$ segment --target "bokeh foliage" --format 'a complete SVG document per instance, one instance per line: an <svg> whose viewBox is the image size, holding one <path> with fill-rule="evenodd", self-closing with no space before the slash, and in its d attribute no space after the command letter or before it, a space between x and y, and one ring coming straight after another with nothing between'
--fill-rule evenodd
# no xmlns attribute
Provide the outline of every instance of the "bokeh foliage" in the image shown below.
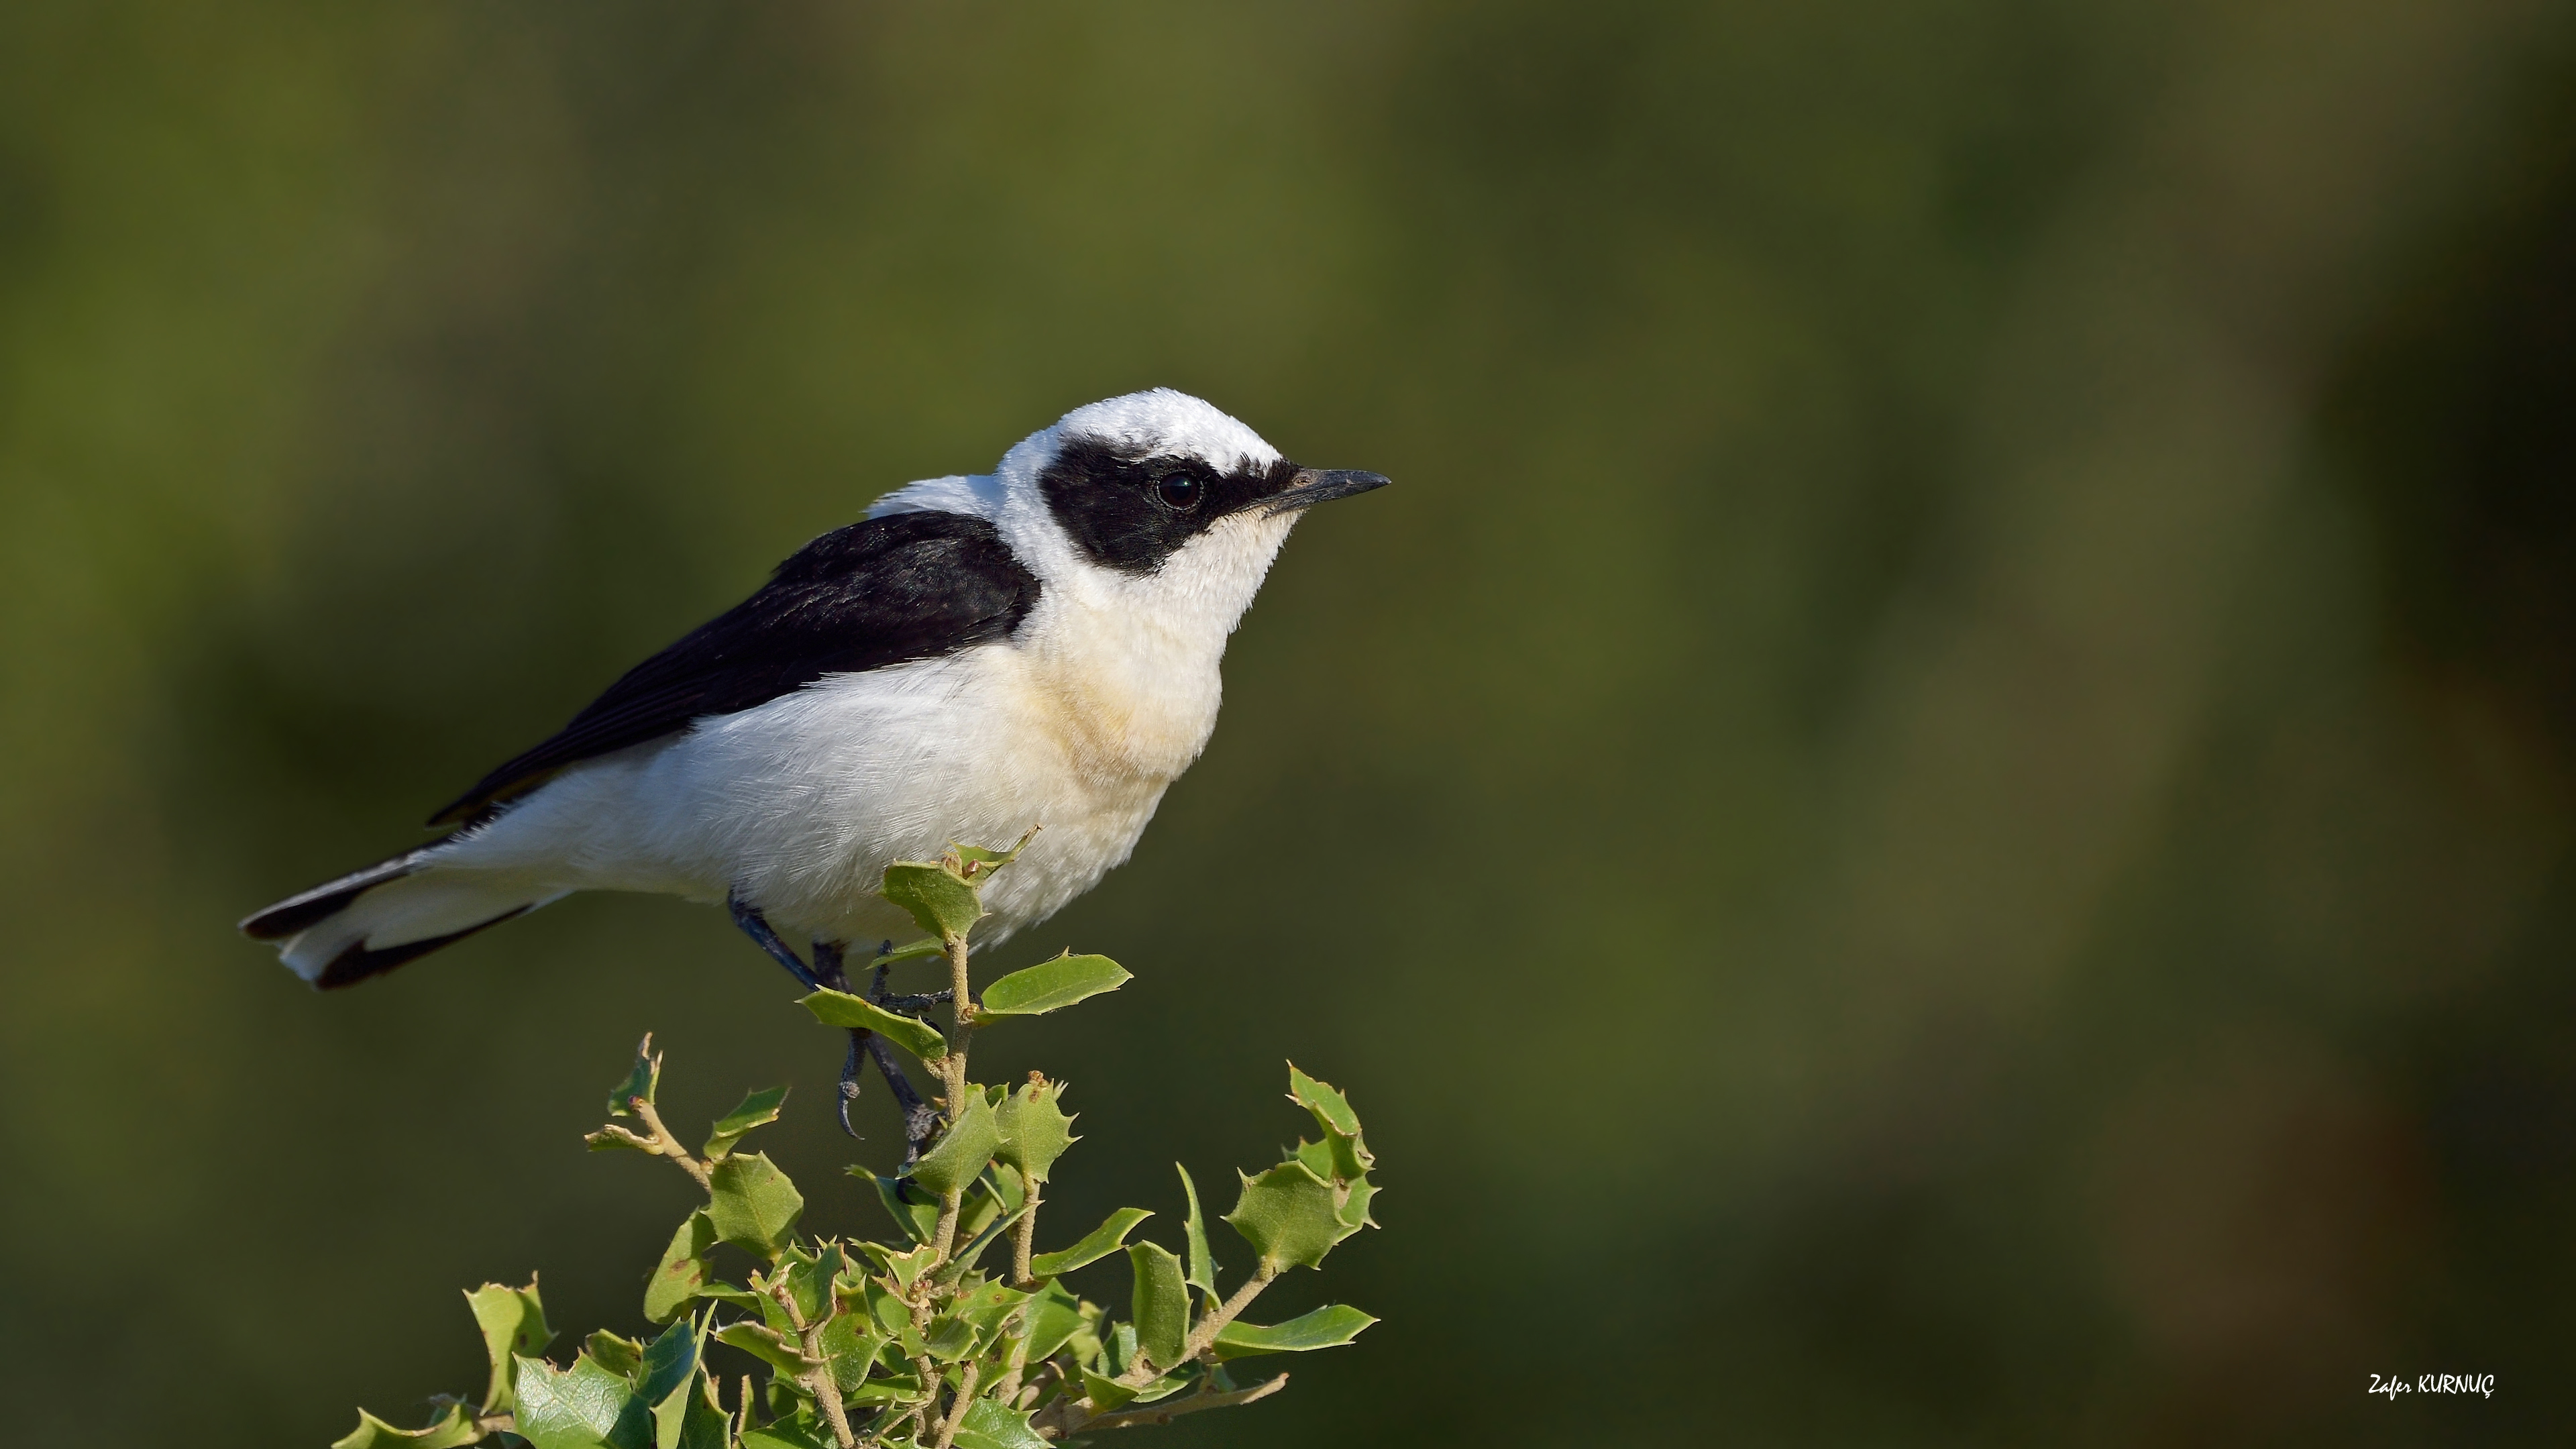
<svg viewBox="0 0 2576 1449"><path fill-rule="evenodd" d="M1157 382L1209 395L1306 462L1386 471L1399 486L1302 528L1233 649L1221 730L1126 870L1003 956L1033 962L1075 939L1124 960L1190 963L1008 1045L1081 1081L1103 1180L1234 1155L1221 1130L1270 1093L1240 1062L1329 1056L1403 1169L1403 1208L1335 1259L1341 1289L1388 1320L1277 1403L1164 1431L1170 1444L1701 1439L2141 1443L2563 1441L2576 1269L2568 828L2576 738L2572 38L2556 10L2512 2L1742 4L178 6L33 0L0 9L0 898L0 1116L10 1161L0 1367L30 1443L95 1435L101 1414L195 1425L201 1443L327 1443L354 1398L382 1409L482 1369L453 1331L452 1286L545 1268L557 1320L617 1324L648 1261L676 1213L563 1162L601 1063L653 1024L702 1086L788 1079L821 1100L838 1061L776 1025L784 980L705 909L576 899L347 996L310 997L227 930L242 910L409 839L413 819L888 486L989 462L1067 406ZM1651 1386L1607 1397L1532 1384L1526 1324L1541 1308ZM2377 1402L2367 1373L2496 1372L2492 1402ZM782 1158L832 1150L820 1111L769 1128ZM816 1193L817 1228L842 1232L877 1208ZM1391 855L1401 890L1350 883Z"/></svg>

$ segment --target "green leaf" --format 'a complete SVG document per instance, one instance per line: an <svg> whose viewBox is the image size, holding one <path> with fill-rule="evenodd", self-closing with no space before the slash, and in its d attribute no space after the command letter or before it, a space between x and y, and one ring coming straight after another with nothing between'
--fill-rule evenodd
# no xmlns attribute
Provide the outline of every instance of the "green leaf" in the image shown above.
<svg viewBox="0 0 2576 1449"><path fill-rule="evenodd" d="M964 878L980 886L988 882L994 872L1016 859L1038 832L1033 826L1020 840L1006 851L951 842L942 864L953 869Z"/></svg>
<svg viewBox="0 0 2576 1449"><path fill-rule="evenodd" d="M996 1122L1003 1138L995 1156L1033 1181L1046 1182L1052 1165L1076 1139L1069 1132L1074 1117L1063 1112L1059 1104L1065 1085L1034 1080L1007 1094L996 1111Z"/></svg>
<svg viewBox="0 0 2576 1449"><path fill-rule="evenodd" d="M924 1022L889 1012L855 995L826 988L799 1000L820 1023L845 1028L862 1028L876 1032L927 1063L945 1056L947 1044L939 1032Z"/></svg>
<svg viewBox="0 0 2576 1449"><path fill-rule="evenodd" d="M1034 1255L1031 1261L1031 1273L1040 1278L1053 1277L1080 1268L1120 1250L1127 1235L1137 1225L1152 1215L1149 1211L1128 1207L1117 1210L1098 1228L1071 1247L1057 1252Z"/></svg>
<svg viewBox="0 0 2576 1449"><path fill-rule="evenodd" d="M1363 1143L1359 1120L1340 1091L1306 1074L1290 1063L1291 1099L1308 1109L1324 1133L1325 1141L1317 1145L1329 1154L1329 1168L1308 1159L1321 1176L1345 1182L1360 1178L1374 1163L1374 1156Z"/></svg>
<svg viewBox="0 0 2576 1449"><path fill-rule="evenodd" d="M913 1184L911 1178L878 1176L864 1168L854 1166L847 1170L851 1176L869 1178L885 1208L914 1243L927 1243L933 1238L940 1202Z"/></svg>
<svg viewBox="0 0 2576 1449"><path fill-rule="evenodd" d="M1050 1442L1036 1433L1031 1425L1031 1413L1011 1409L992 1398L979 1398L969 1405L961 1420L953 1442L960 1449L1052 1449Z"/></svg>
<svg viewBox="0 0 2576 1449"><path fill-rule="evenodd" d="M1158 1244L1143 1242L1128 1247L1133 1277L1132 1309L1139 1349L1157 1369L1169 1370L1179 1364L1189 1328L1190 1301L1180 1259Z"/></svg>
<svg viewBox="0 0 2576 1449"><path fill-rule="evenodd" d="M656 1449L732 1449L732 1420L715 1400L713 1380L702 1369L681 1385L674 1395L655 1404Z"/></svg>
<svg viewBox="0 0 2576 1449"><path fill-rule="evenodd" d="M461 1403L450 1403L442 1416L431 1424L415 1430L399 1430L361 1409L358 1428L331 1445L329 1449L457 1449L477 1442L486 1436Z"/></svg>
<svg viewBox="0 0 2576 1449"><path fill-rule="evenodd" d="M943 1316L932 1321L923 1335L929 1354L936 1360L949 1363L958 1362L972 1355L978 1342L977 1326L956 1316Z"/></svg>
<svg viewBox="0 0 2576 1449"><path fill-rule="evenodd" d="M1185 1166L1175 1163L1184 1187L1186 1203L1185 1231L1188 1273L1186 1282L1202 1290L1213 1303L1218 1297L1216 1271L1206 1234L1205 1221L1193 1181Z"/></svg>
<svg viewBox="0 0 2576 1449"><path fill-rule="evenodd" d="M516 1356L541 1354L555 1336L546 1322L535 1278L523 1289L488 1283L465 1295L485 1341L491 1371L482 1407L486 1414L511 1409Z"/></svg>
<svg viewBox="0 0 2576 1449"><path fill-rule="evenodd" d="M702 1154L709 1162L722 1160L745 1135L757 1128L777 1120L789 1088L782 1086L748 1093L737 1107L714 1123Z"/></svg>
<svg viewBox="0 0 2576 1449"><path fill-rule="evenodd" d="M835 1449L835 1440L826 1428L817 1424L809 1424L782 1419L744 1432L739 1441L742 1449Z"/></svg>
<svg viewBox="0 0 2576 1449"><path fill-rule="evenodd" d="M1363 1226L1377 1226L1370 1214L1370 1204L1379 1189L1376 1185L1362 1179L1351 1184L1338 1214L1340 1221L1348 1228L1354 1231Z"/></svg>
<svg viewBox="0 0 2576 1449"><path fill-rule="evenodd" d="M539 1449L650 1449L653 1438L648 1405L634 1394L627 1380L583 1355L570 1370L558 1371L544 1360L521 1356L517 1360L515 1432Z"/></svg>
<svg viewBox="0 0 2576 1449"><path fill-rule="evenodd" d="M1135 1397L1136 1390L1116 1382L1114 1378L1106 1377L1084 1369L1081 1375L1085 1393L1095 1413L1105 1413L1122 1407Z"/></svg>
<svg viewBox="0 0 2576 1449"><path fill-rule="evenodd" d="M686 1387L698 1369L700 1344L696 1325L684 1322L673 1324L652 1342L643 1346L632 1378L638 1393L648 1405L658 1407Z"/></svg>
<svg viewBox="0 0 2576 1449"><path fill-rule="evenodd" d="M718 1239L712 1222L703 1210L693 1212L678 1229L648 1282L643 1305L647 1320L658 1323L667 1322L679 1315L710 1281L711 1269L704 1257Z"/></svg>
<svg viewBox="0 0 2576 1449"><path fill-rule="evenodd" d="M1030 1304L1023 1331L1028 1343L1027 1361L1034 1366L1050 1358L1085 1327L1085 1320L1078 1299L1050 1278L1035 1294Z"/></svg>
<svg viewBox="0 0 2576 1449"><path fill-rule="evenodd" d="M935 1266L935 1246L926 1243L906 1252L897 1253L882 1245L862 1242L861 1248L908 1293L922 1274Z"/></svg>
<svg viewBox="0 0 2576 1449"><path fill-rule="evenodd" d="M1257 1177L1245 1175L1239 1203L1225 1219L1271 1267L1318 1266L1331 1247L1357 1229L1341 1222L1333 1188L1302 1163L1294 1160L1277 1164Z"/></svg>
<svg viewBox="0 0 2576 1449"><path fill-rule="evenodd" d="M985 1016L1024 1016L1048 1013L1117 988L1132 978L1130 973L1108 957L1094 955L1075 956L1069 953L1005 975L983 988L979 1011Z"/></svg>
<svg viewBox="0 0 2576 1449"><path fill-rule="evenodd" d="M1322 1307L1278 1325L1267 1327L1234 1322L1219 1332L1214 1347L1220 1360L1283 1352L1302 1352L1347 1344L1378 1319L1356 1309L1339 1304Z"/></svg>
<svg viewBox="0 0 2576 1449"><path fill-rule="evenodd" d="M835 1384L845 1396L855 1391L865 1383L878 1353L887 1340L864 1314L843 1313L835 1316L824 1327L819 1338L819 1346L830 1365Z"/></svg>
<svg viewBox="0 0 2576 1449"><path fill-rule="evenodd" d="M792 1377L801 1375L815 1366L816 1362L805 1355L799 1342L767 1324L738 1320L716 1329L712 1336L716 1341L748 1353Z"/></svg>
<svg viewBox="0 0 2576 1449"><path fill-rule="evenodd" d="M838 1242L826 1242L813 1251L791 1245L784 1251L782 1275L789 1294L804 1322L811 1324L826 1316L833 1300L833 1282L849 1264Z"/></svg>
<svg viewBox="0 0 2576 1449"><path fill-rule="evenodd" d="M765 1259L775 1259L792 1235L804 1203L791 1181L763 1154L736 1154L715 1165L710 1174L708 1216L720 1241L745 1249Z"/></svg>
<svg viewBox="0 0 2576 1449"><path fill-rule="evenodd" d="M640 1365L643 1345L636 1341L624 1338L603 1329L596 1330L585 1340L583 1352L604 1369L631 1380Z"/></svg>
<svg viewBox="0 0 2576 1449"><path fill-rule="evenodd" d="M962 1190L982 1173L1002 1140L992 1108L981 1089L969 1087L965 1110L952 1122L931 1150L915 1163L909 1175L924 1188L939 1195Z"/></svg>
<svg viewBox="0 0 2576 1449"><path fill-rule="evenodd" d="M633 1101L639 1098L646 1104L655 1104L662 1059L651 1051L651 1035L648 1031L638 1046L635 1059L626 1078L610 1090L606 1109L612 1117L631 1115Z"/></svg>
<svg viewBox="0 0 2576 1449"><path fill-rule="evenodd" d="M907 912L924 932L945 941L963 938L984 913L975 887L941 864L896 861L884 871L880 893L886 900Z"/></svg>

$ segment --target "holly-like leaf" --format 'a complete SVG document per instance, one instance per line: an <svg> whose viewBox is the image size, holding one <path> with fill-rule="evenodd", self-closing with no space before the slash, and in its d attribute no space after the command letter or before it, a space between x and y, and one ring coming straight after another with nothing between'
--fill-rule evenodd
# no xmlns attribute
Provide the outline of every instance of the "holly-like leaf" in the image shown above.
<svg viewBox="0 0 2576 1449"><path fill-rule="evenodd" d="M1052 1012L1117 988L1132 978L1130 973L1106 956L1066 954L1005 975L983 988L979 1010L985 1016L1026 1016Z"/></svg>
<svg viewBox="0 0 2576 1449"><path fill-rule="evenodd" d="M953 1121L930 1151L914 1164L909 1176L927 1190L943 1195L964 1189L983 1172L1002 1140L992 1107L980 1088L970 1088L965 1110Z"/></svg>
<svg viewBox="0 0 2576 1449"><path fill-rule="evenodd" d="M559 1371L543 1360L521 1356L517 1361L516 1389L518 1400L513 1431L539 1449L651 1449L653 1439L649 1406L633 1392L628 1380L582 1355L569 1370Z"/></svg>
<svg viewBox="0 0 2576 1449"><path fill-rule="evenodd" d="M1010 848L1002 850L951 842L941 863L978 886L988 882L994 872L1016 859L1038 832L1038 827L1032 827Z"/></svg>
<svg viewBox="0 0 2576 1449"><path fill-rule="evenodd" d="M935 1266L936 1257L934 1245L925 1243L901 1254L876 1243L863 1243L859 1245L907 1294L922 1274Z"/></svg>
<svg viewBox="0 0 2576 1449"><path fill-rule="evenodd" d="M882 1204L914 1243L928 1243L932 1238L940 1208L939 1201L913 1183L909 1177L886 1177L877 1175L862 1167L853 1166L847 1170L851 1176L867 1178L873 1184Z"/></svg>
<svg viewBox="0 0 2576 1449"><path fill-rule="evenodd" d="M1193 1181L1185 1166L1176 1163L1176 1169L1183 1183L1186 1202L1185 1233L1187 1257L1187 1282L1201 1290L1212 1302L1218 1298L1216 1271L1206 1234L1205 1221Z"/></svg>
<svg viewBox="0 0 2576 1449"><path fill-rule="evenodd" d="M835 1449L835 1439L826 1426L800 1418L782 1418L744 1432L738 1441L742 1449Z"/></svg>
<svg viewBox="0 0 2576 1449"><path fill-rule="evenodd" d="M632 1114L631 1102L640 1098L644 1103L655 1104L662 1059L651 1051L651 1035L648 1031L638 1046L635 1059L626 1078L612 1088L608 1097L607 1110L611 1116L626 1116Z"/></svg>
<svg viewBox="0 0 2576 1449"><path fill-rule="evenodd" d="M594 1331L584 1342L583 1353L602 1368L623 1378L632 1378L641 1361L643 1345L636 1341L624 1338L603 1329Z"/></svg>
<svg viewBox="0 0 2576 1449"><path fill-rule="evenodd" d="M826 988L799 1000L820 1023L843 1028L862 1028L876 1032L927 1063L945 1056L946 1042L937 1030L922 1021L885 1010L856 995Z"/></svg>
<svg viewBox="0 0 2576 1449"><path fill-rule="evenodd" d="M1341 1221L1333 1188L1300 1161L1291 1160L1274 1166L1257 1177L1245 1175L1237 1207L1224 1218L1272 1268L1317 1267L1332 1246L1358 1229Z"/></svg>
<svg viewBox="0 0 2576 1449"><path fill-rule="evenodd" d="M975 887L943 864L899 861L886 867L879 892L889 902L906 911L924 932L945 941L962 939L984 913Z"/></svg>
<svg viewBox="0 0 2576 1449"><path fill-rule="evenodd" d="M1053 1163L1077 1140L1069 1131L1074 1118L1061 1110L1059 1103L1065 1085L1034 1080L1007 1094L996 1110L996 1124L1003 1136L995 1157L1034 1181L1045 1182Z"/></svg>
<svg viewBox="0 0 2576 1449"><path fill-rule="evenodd" d="M539 1355L555 1337L547 1324L535 1278L524 1289L489 1283L465 1295L485 1342L491 1372L482 1406L485 1414L511 1409L516 1357Z"/></svg>
<svg viewBox="0 0 2576 1449"><path fill-rule="evenodd" d="M711 1163L724 1159L739 1141L754 1129L777 1120L789 1088L782 1086L748 1093L739 1105L714 1123L702 1154Z"/></svg>
<svg viewBox="0 0 2576 1449"><path fill-rule="evenodd" d="M647 1285L643 1307L648 1321L666 1323L681 1313L711 1280L711 1268L704 1257L718 1239L712 1222L703 1210L694 1213L679 1227Z"/></svg>
<svg viewBox="0 0 2576 1449"><path fill-rule="evenodd" d="M1050 1358L1085 1327L1080 1301L1050 1278L1033 1296L1022 1331L1028 1342L1027 1363L1038 1364Z"/></svg>
<svg viewBox="0 0 2576 1449"><path fill-rule="evenodd" d="M1229 1359L1281 1352L1302 1352L1348 1344L1363 1330L1379 1320L1349 1306L1336 1304L1320 1308L1280 1324L1268 1327L1235 1322L1220 1331L1214 1345L1218 1359Z"/></svg>
<svg viewBox="0 0 2576 1449"><path fill-rule="evenodd" d="M732 1155L714 1166L710 1174L707 1214L719 1240L744 1249L766 1259L775 1259L791 1237L804 1205L801 1195L784 1173L762 1153Z"/></svg>
<svg viewBox="0 0 2576 1449"><path fill-rule="evenodd" d="M823 1327L818 1344L830 1365L835 1384L845 1396L859 1389L865 1382L878 1353L887 1340L865 1314L843 1313L837 1315Z"/></svg>
<svg viewBox="0 0 2576 1449"><path fill-rule="evenodd" d="M1132 1309L1139 1351L1158 1369L1168 1370L1178 1365L1188 1332L1190 1301L1180 1259L1156 1243L1142 1242L1128 1247L1133 1277Z"/></svg>
<svg viewBox="0 0 2576 1449"><path fill-rule="evenodd" d="M632 1379L639 1397L656 1409L688 1385L699 1366L699 1336L694 1323L674 1323L652 1342L643 1346Z"/></svg>
<svg viewBox="0 0 2576 1449"><path fill-rule="evenodd" d="M793 1377L801 1375L816 1366L817 1361L806 1357L799 1342L767 1324L740 1320L718 1327L711 1336L717 1341L750 1354Z"/></svg>
<svg viewBox="0 0 2576 1449"><path fill-rule="evenodd" d="M1320 1175L1346 1182L1361 1177L1374 1163L1374 1155L1365 1146L1359 1119L1339 1090L1306 1074L1290 1062L1290 1099L1309 1109L1326 1139L1319 1145L1329 1151L1331 1170L1318 1169Z"/></svg>
<svg viewBox="0 0 2576 1449"><path fill-rule="evenodd" d="M1031 1273L1040 1278L1053 1277L1080 1268L1120 1250L1128 1233L1137 1225L1152 1215L1149 1211L1129 1207L1116 1210L1103 1224L1071 1247L1057 1252L1034 1255L1031 1261Z"/></svg>
<svg viewBox="0 0 2576 1449"><path fill-rule="evenodd" d="M979 1398L969 1405L961 1420L953 1442L959 1449L1051 1449L1051 1444L1031 1427L1031 1412L1014 1410L991 1398Z"/></svg>
<svg viewBox="0 0 2576 1449"><path fill-rule="evenodd" d="M653 1410L656 1427L656 1449L732 1449L732 1419L715 1400L713 1380L700 1368L671 1396L655 1403Z"/></svg>
<svg viewBox="0 0 2576 1449"><path fill-rule="evenodd" d="M461 1403L451 1403L435 1422L416 1430L400 1430L361 1409L358 1428L331 1445L329 1449L459 1449L485 1438L484 1432Z"/></svg>

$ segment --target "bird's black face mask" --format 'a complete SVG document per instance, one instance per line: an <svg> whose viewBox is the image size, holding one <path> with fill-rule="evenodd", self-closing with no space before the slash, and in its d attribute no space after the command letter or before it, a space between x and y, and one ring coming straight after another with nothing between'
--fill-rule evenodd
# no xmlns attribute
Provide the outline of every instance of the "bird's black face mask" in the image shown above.
<svg viewBox="0 0 2576 1449"><path fill-rule="evenodd" d="M1139 575L1155 573L1169 556L1224 517L1253 507L1285 512L1381 486L1388 480L1373 473L1305 469L1283 458L1264 467L1243 459L1224 471L1202 458L1186 456L1130 457L1098 439L1077 438L1067 442L1038 480L1052 514L1088 559L1101 566Z"/></svg>

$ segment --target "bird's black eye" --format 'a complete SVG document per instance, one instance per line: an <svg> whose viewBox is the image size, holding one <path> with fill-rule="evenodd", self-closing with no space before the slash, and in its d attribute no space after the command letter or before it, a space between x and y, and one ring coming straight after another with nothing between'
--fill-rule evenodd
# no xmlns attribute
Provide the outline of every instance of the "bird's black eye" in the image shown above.
<svg viewBox="0 0 2576 1449"><path fill-rule="evenodd" d="M1195 509L1201 500L1203 490L1200 481L1186 474L1175 473L1164 477L1156 485L1157 494L1164 505L1176 511L1185 512Z"/></svg>

